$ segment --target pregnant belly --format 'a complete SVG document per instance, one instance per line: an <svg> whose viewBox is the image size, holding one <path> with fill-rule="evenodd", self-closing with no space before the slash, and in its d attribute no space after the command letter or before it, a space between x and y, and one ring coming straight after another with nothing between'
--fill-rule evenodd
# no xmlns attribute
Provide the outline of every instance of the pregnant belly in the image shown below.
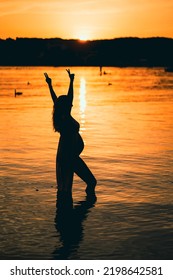
<svg viewBox="0 0 173 280"><path fill-rule="evenodd" d="M58 158L64 158L64 156L78 156L83 151L84 147L84 143L82 138L80 134L78 133L76 133L71 135L72 134L62 135L60 138L58 148Z"/></svg>
<svg viewBox="0 0 173 280"><path fill-rule="evenodd" d="M76 152L78 155L83 151L84 147L84 143L82 138L80 134L78 133L76 136Z"/></svg>

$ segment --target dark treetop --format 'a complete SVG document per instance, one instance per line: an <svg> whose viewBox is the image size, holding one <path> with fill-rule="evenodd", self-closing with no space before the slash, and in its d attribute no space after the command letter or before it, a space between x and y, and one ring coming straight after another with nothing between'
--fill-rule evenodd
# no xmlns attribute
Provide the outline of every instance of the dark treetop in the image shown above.
<svg viewBox="0 0 173 280"><path fill-rule="evenodd" d="M31 38L16 38L15 40L10 38L4 40L0 39L0 65L3 66L75 66L118 66L122 67L131 66L162 67L168 67L173 66L173 38L163 38L159 37L151 38L136 38L130 37L128 38L120 38L108 40L98 40L82 42L78 40L65 40L58 38L47 39Z"/></svg>

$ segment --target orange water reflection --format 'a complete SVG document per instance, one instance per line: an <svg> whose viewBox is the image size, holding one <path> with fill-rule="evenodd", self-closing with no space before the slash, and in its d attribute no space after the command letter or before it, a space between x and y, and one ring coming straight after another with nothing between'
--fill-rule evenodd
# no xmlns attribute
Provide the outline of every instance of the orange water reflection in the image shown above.
<svg viewBox="0 0 173 280"><path fill-rule="evenodd" d="M88 248L87 237L91 242L91 252L97 242L93 236L102 236L102 242L107 235L106 241L112 240L111 244L119 244L123 232L122 221L125 220L124 240L130 234L128 230L130 226L135 228L135 222L139 220L139 226L133 234L139 233L143 219L151 219L146 230L153 230L153 222L156 229L160 227L160 208L163 212L162 227L172 227L172 217L169 211L173 202L172 181L173 152L172 147L173 131L172 127L173 113L172 109L173 93L171 86L173 78L159 69L128 69L110 68L106 70L108 74L100 76L98 69L94 67L82 68L74 67L75 77L75 95L73 111L73 116L80 122L85 144L83 156L98 180L97 192L97 202L82 225L83 245L77 249L85 252L87 257ZM39 251L39 258L43 252L40 244L46 244L46 248L49 253L60 247L54 224L56 205L56 189L55 166L56 151L59 137L58 133L54 133L51 120L52 112L52 103L42 74L47 71L53 79L57 94L67 93L68 83L65 68L39 68L19 68L1 69L5 76L0 75L0 138L1 157L0 181L1 185L0 194L2 200L0 212L3 223L4 241L3 250L8 247L8 233L15 232L11 244L9 255L12 251L14 244L18 244L13 252L17 254L20 246L31 256L31 250ZM76 176L74 180L73 193L74 203L82 202L85 195L85 184ZM24 92L22 97L14 98L14 87ZM103 249L105 242L99 243L96 250L106 249L108 256L112 246ZM157 220L153 220L148 209L154 209ZM21 231L25 232L23 245L21 245ZM91 227L91 222L97 225L97 229ZM29 247L34 241L37 246ZM142 215L138 218L138 209ZM114 224L118 216L120 221ZM26 85L29 79L31 86ZM116 243L116 235L118 239Z"/></svg>

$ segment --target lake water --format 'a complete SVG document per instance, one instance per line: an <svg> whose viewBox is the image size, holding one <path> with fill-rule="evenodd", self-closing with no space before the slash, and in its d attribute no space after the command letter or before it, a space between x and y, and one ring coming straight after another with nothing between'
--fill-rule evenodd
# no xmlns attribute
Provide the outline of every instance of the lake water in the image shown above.
<svg viewBox="0 0 173 280"><path fill-rule="evenodd" d="M106 67L102 70L107 73L100 75L98 67L71 67L71 71L75 73L74 91L75 95L72 114L81 124L80 131L85 143L85 147L82 156L97 178L98 184L96 189L97 201L88 201L85 196L85 184L76 176L74 177L73 192L73 208L62 214L58 210L56 206L56 198L55 159L59 134L53 132L51 119L52 115L52 101L43 75L46 71L53 80L54 89L58 95L67 93L69 80L64 67L57 68L49 67L0 67L0 197L1 201L0 206L0 259L7 259L173 259L173 113L173 73L166 73L162 68L122 68ZM21 96L14 97L14 89L24 92Z"/></svg>

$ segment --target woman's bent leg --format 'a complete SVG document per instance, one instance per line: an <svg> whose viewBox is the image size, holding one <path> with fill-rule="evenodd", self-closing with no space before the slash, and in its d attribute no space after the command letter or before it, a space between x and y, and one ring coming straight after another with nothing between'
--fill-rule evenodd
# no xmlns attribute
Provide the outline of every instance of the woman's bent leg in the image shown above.
<svg viewBox="0 0 173 280"><path fill-rule="evenodd" d="M97 183L96 179L84 161L79 157L78 156L75 160L74 165L74 171L85 183L86 181L87 186L86 190L87 194L94 193L95 187Z"/></svg>

